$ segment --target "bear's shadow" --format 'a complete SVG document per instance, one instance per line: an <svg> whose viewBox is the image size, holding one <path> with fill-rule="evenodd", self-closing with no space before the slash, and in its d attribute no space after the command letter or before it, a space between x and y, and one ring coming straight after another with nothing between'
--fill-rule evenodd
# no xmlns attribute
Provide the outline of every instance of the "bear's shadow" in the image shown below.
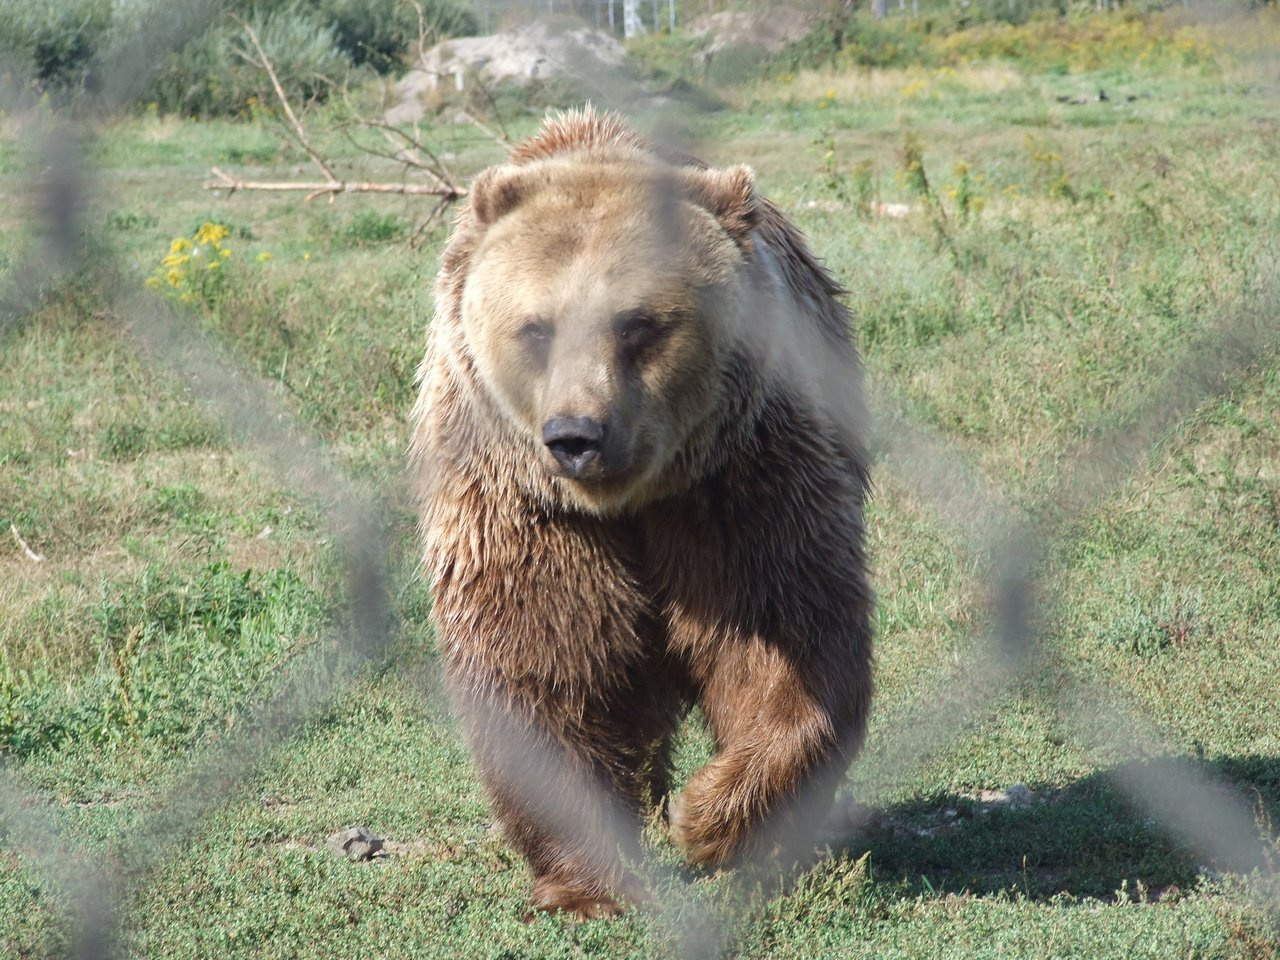
<svg viewBox="0 0 1280 960"><path fill-rule="evenodd" d="M904 895L960 893L982 896L1005 892L1043 901L1063 895L1112 899L1123 886L1128 896L1157 900L1191 889L1202 874L1227 868L1209 853L1188 847L1156 817L1130 799L1117 783L1136 772L1159 772L1170 791L1186 791L1186 783L1161 760L1098 772L1061 787L974 795L939 794L870 811L870 821L830 845L833 853L856 858L868 852L873 881L898 887ZM1275 876L1280 870L1280 847L1273 838L1280 819L1280 757L1248 755L1204 762L1198 769L1232 788L1247 808L1252 808L1258 831L1257 866ZM1211 826L1220 814L1207 808L1199 813ZM1269 828L1271 841L1262 840Z"/></svg>

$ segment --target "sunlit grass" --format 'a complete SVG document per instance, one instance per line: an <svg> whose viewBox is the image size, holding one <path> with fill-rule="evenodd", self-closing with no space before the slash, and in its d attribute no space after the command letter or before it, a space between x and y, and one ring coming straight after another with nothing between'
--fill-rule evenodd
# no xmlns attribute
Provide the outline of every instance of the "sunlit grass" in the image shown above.
<svg viewBox="0 0 1280 960"><path fill-rule="evenodd" d="M845 285L872 384L1010 501L1045 535L1039 617L1047 659L1025 687L1003 695L907 770L890 748L914 706L948 698L972 661L992 605L988 565L893 457L881 459L867 525L878 599L877 703L865 753L845 787L876 804L882 819L784 892L713 877L664 880L665 914L574 926L550 917L524 924L526 872L500 836L439 693L403 466L414 367L422 350L441 232L413 250L402 239L423 213L411 200L214 195L200 188L210 165L262 166L289 178L308 160L263 120L195 124L146 115L110 125L95 148L100 185L88 207L93 256L113 257L136 290L173 291L179 317L269 391L389 513L396 643L388 660L360 677L244 781L226 783L226 806L171 837L139 835L202 748L229 735L294 665L322 656L345 623L345 583L330 535L331 504L298 493L124 335L111 305L80 284L56 288L0 342L0 745L9 771L65 822L69 839L109 858L136 842L161 850L153 873L126 892L123 941L134 956L679 956L669 925L710 910L745 918L731 946L747 957L1267 957L1275 932L1213 865L1170 839L1114 787L1109 774L1135 757L1091 741L1061 700L1078 684L1103 684L1145 717L1175 755L1199 758L1256 804L1260 825L1280 815L1280 714L1273 707L1280 668L1280 377L1268 352L1166 432L1063 530L1053 501L1085 444L1118 428L1217 322L1264 308L1280 262L1275 14L1263 11L1196 25L1176 16L985 28L921 40L915 62L808 67L725 93L736 108L697 119L702 152L717 162L748 162ZM47 884L22 835L6 834L0 861L0 953L44 957L65 948L64 892ZM208 295L168 282L175 239L211 246L208 224L244 264ZM397 845L385 862L349 865L324 851L326 835L361 822ZM21 208L0 206L0 274L19 263ZM21 195L28 170L8 149L14 122L5 117L0 193ZM695 719L676 754L686 777L712 747ZM494 144L459 142L456 164L471 172L501 154ZM982 797L1024 783L1035 802L1009 810ZM679 863L658 829L648 834L656 863ZM349 151L338 159L372 176L377 163Z"/></svg>

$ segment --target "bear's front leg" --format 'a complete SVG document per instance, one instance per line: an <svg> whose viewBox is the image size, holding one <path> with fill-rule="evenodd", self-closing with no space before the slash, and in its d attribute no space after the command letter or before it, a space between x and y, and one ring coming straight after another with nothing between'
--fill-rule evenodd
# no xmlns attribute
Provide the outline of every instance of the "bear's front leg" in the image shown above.
<svg viewBox="0 0 1280 960"><path fill-rule="evenodd" d="M643 889L625 867L625 857L638 855L639 815L652 779L647 760L678 709L672 685L664 680L658 629L632 571L633 535L627 527L578 516L516 511L498 497L465 494L468 488L461 482L443 486L428 515L435 621L453 698L463 720L475 761L506 834L527 860L533 874L533 904L536 909L567 912L583 918L616 914L624 901L639 899Z"/></svg>
<svg viewBox="0 0 1280 960"><path fill-rule="evenodd" d="M802 855L829 809L841 777L861 742L869 696L869 672L842 663L840 671L812 657L806 662L787 657L782 647L757 641L722 653L707 677L700 701L718 745L715 757L695 775L670 806L671 835L694 862L715 866L726 865L750 849L763 853L776 846L784 862Z"/></svg>
<svg viewBox="0 0 1280 960"><path fill-rule="evenodd" d="M523 854L533 875L532 906L535 910L567 914L579 919L609 917L649 898L646 889L625 863L640 858L635 801L646 777L637 759L642 745L635 733L598 719L585 721L583 728L549 731L546 700L534 710L513 712L509 705L487 697L473 697L462 708L472 752L507 839Z"/></svg>

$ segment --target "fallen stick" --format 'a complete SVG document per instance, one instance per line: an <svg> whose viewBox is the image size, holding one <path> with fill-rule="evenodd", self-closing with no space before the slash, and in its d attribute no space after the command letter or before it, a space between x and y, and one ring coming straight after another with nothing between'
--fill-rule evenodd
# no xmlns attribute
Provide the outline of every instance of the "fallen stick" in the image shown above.
<svg viewBox="0 0 1280 960"><path fill-rule="evenodd" d="M448 184L442 185L331 180L322 182L258 181L243 180L232 176L215 166L210 171L219 179L204 182L205 190L225 189L232 193L239 190L284 191L306 192L308 200L321 195L334 195L340 193L375 193L413 195L433 195L452 200L466 195L466 191Z"/></svg>
<svg viewBox="0 0 1280 960"><path fill-rule="evenodd" d="M15 540L30 561L37 563L42 563L46 560L43 556L33 550L21 536L15 524L11 524L10 530Z"/></svg>

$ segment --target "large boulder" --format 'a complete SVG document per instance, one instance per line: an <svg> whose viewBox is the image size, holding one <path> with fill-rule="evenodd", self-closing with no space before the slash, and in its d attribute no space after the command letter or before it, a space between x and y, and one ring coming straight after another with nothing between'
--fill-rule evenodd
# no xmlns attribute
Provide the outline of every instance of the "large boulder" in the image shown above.
<svg viewBox="0 0 1280 960"><path fill-rule="evenodd" d="M742 11L724 11L698 17L688 25L688 33L692 36L705 38L702 56L710 57L726 49L754 48L769 54L778 54L802 39L815 28L817 19L813 14L799 9L784 7L777 7L765 13Z"/></svg>
<svg viewBox="0 0 1280 960"><path fill-rule="evenodd" d="M478 81L487 85L507 85L526 86L564 77L572 79L589 78L603 71L616 70L626 62L627 54L621 43L608 34L585 25L567 27L535 21L517 28L488 36L455 38L438 44L425 53L420 64L398 83L396 103L386 114L387 122L395 124L415 121L425 114L427 101L438 101L449 91L456 91Z"/></svg>

